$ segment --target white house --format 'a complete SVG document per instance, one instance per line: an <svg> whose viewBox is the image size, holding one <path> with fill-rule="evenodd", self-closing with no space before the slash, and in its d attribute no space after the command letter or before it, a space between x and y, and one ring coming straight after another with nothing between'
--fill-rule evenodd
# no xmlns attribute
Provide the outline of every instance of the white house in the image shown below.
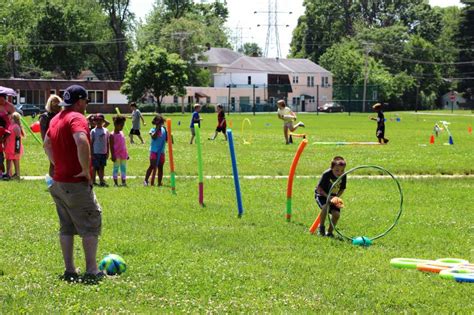
<svg viewBox="0 0 474 315"><path fill-rule="evenodd" d="M199 65L208 69L213 73L213 87L188 87L185 103L199 102L204 103L218 103L231 104L234 111L247 110L253 105L258 106L268 104L274 105L278 99L286 99L289 105L300 111L316 111L317 106L332 100L332 73L307 59L292 59L253 57L245 56L225 48L211 48L204 53L204 60L198 61ZM164 99L165 103L176 103L177 98L175 96L173 101L169 98Z"/></svg>

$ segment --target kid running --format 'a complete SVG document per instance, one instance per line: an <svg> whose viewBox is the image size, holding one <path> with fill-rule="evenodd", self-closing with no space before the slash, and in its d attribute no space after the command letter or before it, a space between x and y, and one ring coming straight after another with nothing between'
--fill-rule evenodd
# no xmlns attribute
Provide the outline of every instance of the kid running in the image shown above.
<svg viewBox="0 0 474 315"><path fill-rule="evenodd" d="M144 187L149 185L148 181L151 174L151 181L150 185L154 187L154 183L156 172L157 167L158 169L158 186L162 186L163 167L165 160L165 147L167 136L167 132L163 125L165 121L163 117L159 114L157 114L151 123L155 125L155 127L151 129L149 133L152 139L150 146L150 164L147 170L144 182Z"/></svg>
<svg viewBox="0 0 474 315"><path fill-rule="evenodd" d="M328 196L329 191L334 182L344 173L346 164L344 158L340 156L333 157L331 164L331 168L327 170L323 173L319 182L315 190L315 198L318 205L321 210L320 217L321 221L319 228L319 232L321 236L325 236L334 237L333 232L333 228L337 223L340 216L340 211L343 206L341 198L333 199L335 197L340 197L346 188L346 175L341 179L336 187L332 191L330 196ZM325 234L325 228L324 223L325 223L328 210L331 214L332 223L328 229L327 234Z"/></svg>
<svg viewBox="0 0 474 315"><path fill-rule="evenodd" d="M292 112L290 108L286 106L286 104L284 100L280 100L277 102L278 110L278 118L283 120L284 122L283 128L286 144L289 144L288 130L292 131L291 132L295 131L298 127L305 127L304 123L300 121L295 125L292 124L296 120L296 116L294 112Z"/></svg>
<svg viewBox="0 0 474 315"><path fill-rule="evenodd" d="M118 173L120 168L122 186L126 186L126 175L127 161L129 157L127 150L125 137L122 131L127 117L121 115L117 115L113 117L114 129L110 136L110 142L109 140L110 147L111 159L114 164L113 167L113 177L114 185L118 187Z"/></svg>
<svg viewBox="0 0 474 315"><path fill-rule="evenodd" d="M91 130L91 146L93 170L93 184L97 186L96 179L96 175L98 174L101 187L108 187L104 179L105 167L106 166L109 152L108 150L109 148L109 133L107 129L103 127L104 123L104 115L100 114L96 114L94 120L96 127Z"/></svg>
<svg viewBox="0 0 474 315"><path fill-rule="evenodd" d="M377 118L371 117L369 119L377 121L376 137L377 137L380 144L384 143L385 144L389 142L389 139L386 139L384 134L385 132L385 120L384 115L382 111L382 104L380 103L376 103L376 104L372 106L373 110L378 113L377 114Z"/></svg>
<svg viewBox="0 0 474 315"><path fill-rule="evenodd" d="M224 110L222 105L220 104L217 105L218 120L218 124L215 131L214 137L208 139L211 140L215 140L219 132L222 132L224 136L226 141L227 141L226 128L226 122Z"/></svg>

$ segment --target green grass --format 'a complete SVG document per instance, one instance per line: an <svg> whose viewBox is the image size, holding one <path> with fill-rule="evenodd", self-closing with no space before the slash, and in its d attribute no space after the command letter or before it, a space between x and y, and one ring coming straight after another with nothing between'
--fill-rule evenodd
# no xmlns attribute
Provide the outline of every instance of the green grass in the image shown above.
<svg viewBox="0 0 474 315"><path fill-rule="evenodd" d="M393 268L388 264L392 257L432 258L455 257L474 261L474 213L473 209L474 179L400 179L405 199L404 212L396 228L369 248L354 247L347 242L310 235L307 230L317 215L313 194L314 186L334 154L346 156L350 167L362 164L379 164L395 174L473 174L472 151L474 140L466 131L473 117L427 117L403 113L401 123L387 121L387 136L392 140L388 146L307 146L296 172L313 178L295 178L293 198L293 218L291 224L285 221L286 179L267 179L241 180L245 216L238 220L232 179L205 179L205 209L198 206L197 179L177 179L177 196L172 195L168 187L141 187L141 179L131 180L127 188L101 188L95 190L103 210L103 228L98 257L114 252L125 258L129 271L118 277L110 278L98 285L67 284L58 280L63 265L57 238L58 221L54 205L43 181L0 182L4 203L0 224L0 313L115 313L119 312L148 313L166 312L219 313L255 312L318 313L364 312L468 313L474 313L474 286L441 279L437 275ZM296 147L283 145L280 123L274 116L231 115L237 139L237 155L240 173L244 175L287 175ZM398 196L392 181L385 179L349 178L339 228L347 236L376 235L388 227L398 211ZM364 115L300 115L308 126L305 131L310 135L310 141L374 141L374 124ZM195 146L189 146L188 116L171 116L174 122L176 169L179 175L197 175ZM222 141L211 142L204 139L204 171L206 175L231 175L228 146ZM47 165L39 146L33 144L28 137L22 175L41 175L46 173ZM433 122L444 118L451 122L455 145L417 146L428 142ZM147 146L131 146L130 175L143 175L147 165ZM250 117L255 134L251 145L241 145L240 123ZM205 115L203 136L210 135L215 125L215 115ZM75 251L77 264L84 270L83 253L78 239Z"/></svg>
<svg viewBox="0 0 474 315"><path fill-rule="evenodd" d="M409 270L400 270L390 267L389 260L394 257L428 258L457 257L473 261L472 243L474 212L466 197L474 193L474 180L402 180L406 195L406 209L399 224L392 232L369 248L354 247L348 243L309 235L307 229L316 216L315 206L310 193L315 181L306 179L296 182L301 192L295 195L293 223L284 221L284 192L286 181L242 180L245 211L244 217L238 220L231 180L211 180L206 182L205 209L197 205L197 186L194 180L181 181L177 196L172 196L167 188L145 188L133 180L129 188L96 189L96 193L104 210L103 232L98 256L116 252L126 259L129 269L124 275L105 281L98 286L70 285L56 279L62 272L62 262L57 237L57 219L52 202L42 182L0 183L11 210L4 213L0 233L1 269L5 274L1 276L0 297L3 312L45 313L50 312L195 312L354 312L398 312L414 310L424 313L474 312L473 300L474 286L441 279L436 275ZM372 210L371 223L349 222L358 216L350 213L372 208L372 202L384 196L377 196L377 188L366 179L348 183L365 189L358 192L360 209L344 209L340 224L341 229L354 225L360 225L359 235L386 223L385 215L394 217L396 210L382 214ZM82 249L76 244L77 262L83 267ZM18 191L32 191L36 193L18 197Z"/></svg>
<svg viewBox="0 0 474 315"><path fill-rule="evenodd" d="M391 121L395 114L387 113L386 136L391 140L388 146L360 146L312 145L318 141L376 141L375 132L375 122L368 119L367 115L359 114L343 114L299 115L308 127L297 131L307 133L309 142L298 168L298 174L318 176L335 154L347 157L349 167L364 164L373 164L380 165L397 174L474 174L474 163L472 163L472 154L474 146L474 135L467 134L468 125L474 126L474 116L423 116L410 113L400 113L401 122ZM267 114L254 116L247 114L231 114L227 120L232 121L240 175L287 175L297 144L285 146L282 129L282 122L274 115ZM230 160L228 156L228 148L221 135L213 142L207 140L214 132L216 125L216 114L203 114L202 128L204 171L206 175L231 175ZM173 121L174 148L177 175L197 175L196 147L189 145L190 134L189 129L190 115L168 115ZM30 136L25 140L25 155L22 161L22 175L45 175L47 161L40 145ZM136 145L129 145L130 156L129 171L130 175L144 175L148 161L148 145ZM449 141L446 133L441 134L434 145L429 145L429 140L435 121L446 120L451 122L450 126L455 146L442 145ZM147 116L147 126L142 130L145 134L145 140L149 143L147 132L152 118ZM242 136L242 121L247 118L251 120L251 128L246 125ZM252 144L244 146L243 139L251 140Z"/></svg>

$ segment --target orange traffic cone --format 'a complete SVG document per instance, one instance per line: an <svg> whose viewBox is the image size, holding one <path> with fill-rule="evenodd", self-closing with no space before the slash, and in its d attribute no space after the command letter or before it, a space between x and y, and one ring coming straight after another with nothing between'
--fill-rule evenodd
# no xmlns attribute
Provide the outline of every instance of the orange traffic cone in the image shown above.
<svg viewBox="0 0 474 315"><path fill-rule="evenodd" d="M431 135L430 140L430 144L434 144L435 143L435 139L434 135Z"/></svg>
<svg viewBox="0 0 474 315"><path fill-rule="evenodd" d="M472 134L472 126L468 126L468 133L471 134Z"/></svg>

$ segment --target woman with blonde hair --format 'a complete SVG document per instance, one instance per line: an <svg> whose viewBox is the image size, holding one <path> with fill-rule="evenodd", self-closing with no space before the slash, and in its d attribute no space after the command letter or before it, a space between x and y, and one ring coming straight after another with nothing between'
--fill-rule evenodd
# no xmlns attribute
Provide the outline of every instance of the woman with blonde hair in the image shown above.
<svg viewBox="0 0 474 315"><path fill-rule="evenodd" d="M52 94L48 99L44 109L47 111L40 115L39 119L41 135L43 142L47 131L49 128L50 122L55 115L60 112L62 108L58 105L63 101L58 95ZM54 164L50 163L49 171L49 175L52 177L54 173Z"/></svg>

